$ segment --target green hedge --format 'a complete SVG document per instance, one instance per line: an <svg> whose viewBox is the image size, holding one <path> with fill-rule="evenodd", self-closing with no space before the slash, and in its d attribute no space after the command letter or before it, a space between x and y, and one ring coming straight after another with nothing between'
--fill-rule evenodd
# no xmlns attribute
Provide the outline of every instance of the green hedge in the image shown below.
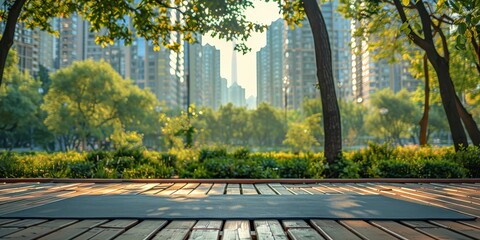
<svg viewBox="0 0 480 240"><path fill-rule="evenodd" d="M64 178L170 178L176 176L183 178L324 178L329 177L346 178L447 178L480 177L480 149L476 147L465 148L455 154L453 148L415 147L393 147L389 145L370 144L367 148L350 152L344 152L340 160L331 165L327 164L322 153L302 153L298 154L282 152L258 153L251 153L247 148L240 148L229 152L226 148L218 147L209 149L172 151L168 153L149 151L142 148L128 149L121 149L114 151L94 151L86 153L70 152L47 153L39 152L18 153L4 151L0 153L0 177L17 178L25 177Z"/></svg>

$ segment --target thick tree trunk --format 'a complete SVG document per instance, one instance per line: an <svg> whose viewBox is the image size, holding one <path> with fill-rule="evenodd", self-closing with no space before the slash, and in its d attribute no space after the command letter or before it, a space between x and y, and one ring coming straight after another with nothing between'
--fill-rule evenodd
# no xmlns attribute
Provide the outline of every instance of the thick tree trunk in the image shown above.
<svg viewBox="0 0 480 240"><path fill-rule="evenodd" d="M427 55L435 70L437 74L439 83L440 92L444 109L446 114L453 140L454 144L455 150L458 151L463 147L467 147L468 143L466 135L457 109L456 98L457 97L455 91L450 75L449 70L449 66L448 62L435 51L427 51Z"/></svg>
<svg viewBox="0 0 480 240"><path fill-rule="evenodd" d="M455 95L455 101L457 109L457 110L468 133L472 142L475 146L480 146L480 131L475 121L472 116L465 108L461 102L458 96L459 95Z"/></svg>
<svg viewBox="0 0 480 240"><path fill-rule="evenodd" d="M317 1L313 0L303 0L303 5L313 33L315 47L315 51L317 70L317 77L321 95L324 121L325 145L325 156L328 163L332 163L341 157L342 148L341 133L341 125L340 114L335 89L335 85L333 77L331 53L330 44L325 22L324 20Z"/></svg>
<svg viewBox="0 0 480 240"><path fill-rule="evenodd" d="M27 0L16 0L13 4L8 10L8 16L6 21L6 25L0 42L0 87L3 80L4 70L9 50L13 44L14 37L16 25L22 9L26 1Z"/></svg>
<svg viewBox="0 0 480 240"><path fill-rule="evenodd" d="M424 70L425 82L425 88L424 92L425 96L424 101L424 110L422 118L419 123L420 127L420 134L419 138L420 146L426 146L427 144L427 131L428 127L429 109L429 103L430 93L429 82L428 61L427 55L424 55L424 61L423 66Z"/></svg>

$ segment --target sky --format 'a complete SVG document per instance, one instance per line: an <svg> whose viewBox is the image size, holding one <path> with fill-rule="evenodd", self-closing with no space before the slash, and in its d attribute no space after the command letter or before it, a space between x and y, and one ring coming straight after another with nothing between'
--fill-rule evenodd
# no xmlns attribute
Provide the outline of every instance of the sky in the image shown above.
<svg viewBox="0 0 480 240"><path fill-rule="evenodd" d="M256 52L266 45L266 32L262 33L255 33L248 39L247 46L252 49L250 52L244 55L239 52L236 53L237 59L237 73L238 84L246 89L245 97L256 96ZM202 39L202 43L204 44L208 43L220 50L221 72L221 77L228 79L228 86L230 86L232 78L231 77L231 67L233 48L232 43L212 38L208 36L204 36ZM246 12L247 19L258 23L269 24L282 16L278 12L278 8L276 4L272 2L267 3L258 1L254 3L256 8L250 9Z"/></svg>

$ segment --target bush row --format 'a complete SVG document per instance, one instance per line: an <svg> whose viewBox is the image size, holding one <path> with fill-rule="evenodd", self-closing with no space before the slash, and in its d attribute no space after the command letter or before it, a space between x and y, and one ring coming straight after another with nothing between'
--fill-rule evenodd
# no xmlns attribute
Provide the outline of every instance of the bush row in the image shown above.
<svg viewBox="0 0 480 240"><path fill-rule="evenodd" d="M367 148L350 152L344 152L340 160L332 164L327 164L322 153L303 153L297 154L282 152L258 153L250 153L248 149L242 148L229 152L226 148L220 147L197 150L177 150L166 153L145 150L141 148L131 149L121 149L114 151L95 151L84 153L71 152L59 153L27 152L28 153L0 152L0 177L18 177L73 178L169 178L177 176L181 178L324 178L328 177L343 178L459 178L467 177L474 178L480 177L480 147L469 147L457 153L451 148L435 148L431 147L421 148L413 146L405 147L393 147L387 144L370 144Z"/></svg>

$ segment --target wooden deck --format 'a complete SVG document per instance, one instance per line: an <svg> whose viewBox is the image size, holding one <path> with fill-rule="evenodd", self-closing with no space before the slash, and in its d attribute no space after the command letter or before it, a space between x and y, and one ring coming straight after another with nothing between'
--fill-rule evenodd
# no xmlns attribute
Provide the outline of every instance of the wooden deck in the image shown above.
<svg viewBox="0 0 480 240"><path fill-rule="evenodd" d="M157 182L88 182L79 180L67 182L27 182L11 181L0 183L0 215L44 204L66 198L87 194L135 194L158 195L182 195L261 194L265 195L306 194L378 194L398 199L429 204L458 211L476 217L475 221L367 221L355 220L341 221L314 219L294 220L281 220L271 219L251 221L245 220L185 220L179 221L120 219L91 220L0 219L0 239L44 239L48 240L81 239L126 239L263 239L409 239L480 239L480 183L476 182L465 183L453 181L449 183L441 182L421 183L394 181L390 182L346 181L324 181L305 183L284 183L250 183L230 181L204 181L188 182L176 180Z"/></svg>

